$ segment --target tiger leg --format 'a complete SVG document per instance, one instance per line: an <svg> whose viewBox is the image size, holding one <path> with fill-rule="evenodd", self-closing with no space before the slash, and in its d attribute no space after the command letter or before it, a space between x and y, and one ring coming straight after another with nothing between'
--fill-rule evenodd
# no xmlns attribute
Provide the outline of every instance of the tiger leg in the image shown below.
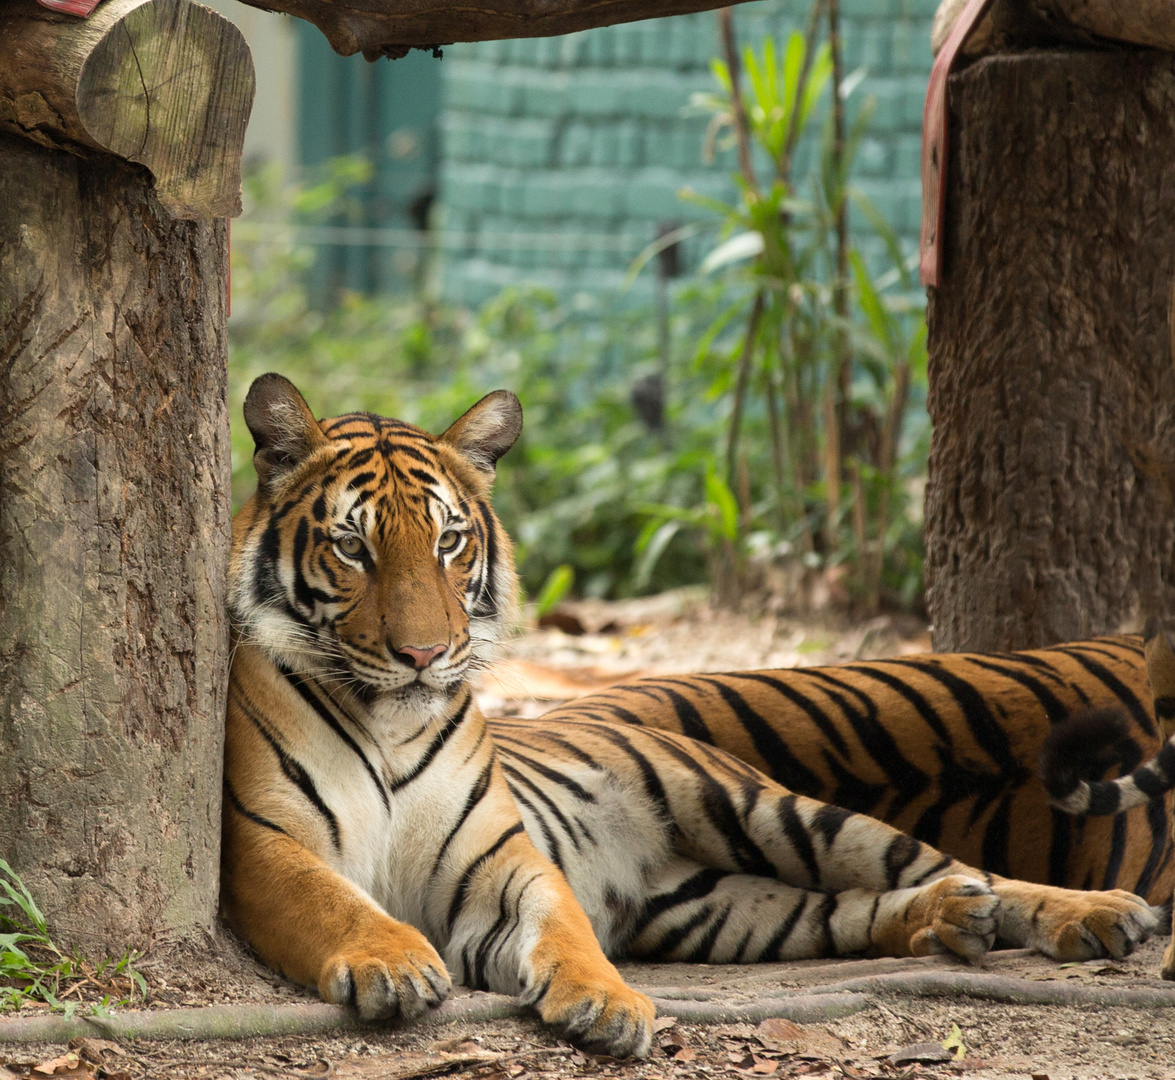
<svg viewBox="0 0 1175 1080"><path fill-rule="evenodd" d="M992 888L1001 901L1002 919L999 939L1008 945L1032 948L1054 959L1072 961L1109 957L1120 960L1152 935L1158 924L1157 916L1143 898L1124 890L1082 891L1001 878L992 876Z"/></svg>
<svg viewBox="0 0 1175 1080"><path fill-rule="evenodd" d="M452 986L442 959L420 931L387 915L363 890L340 875L293 838L232 812L225 814L221 908L229 924L255 948L265 962L301 984L317 987L324 1001L354 1004L364 1019L400 1015L409 1019L442 1002Z"/></svg>
<svg viewBox="0 0 1175 1080"><path fill-rule="evenodd" d="M591 923L562 873L537 850L519 825L477 860L475 873L463 877L449 906L449 942L445 954L469 986L519 994L523 1003L534 1007L542 1019L577 1041L617 1057L648 1054L655 1009L648 997L628 987L600 947Z"/></svg>
<svg viewBox="0 0 1175 1080"><path fill-rule="evenodd" d="M1172 937L1168 944L1164 954L1161 969L1161 975L1164 980L1175 981L1175 926L1173 926L1172 933Z"/></svg>
<svg viewBox="0 0 1175 1080"><path fill-rule="evenodd" d="M660 869L651 883L651 894L626 949L633 956L653 960L716 963L749 963L849 955L904 956L951 952L971 959L985 954L993 943L998 925L998 901L984 882L955 876L940 878L927 885L882 892L860 888L828 893L793 887L762 876L717 870L679 856Z"/></svg>
<svg viewBox="0 0 1175 1080"><path fill-rule="evenodd" d="M1065 961L1124 956L1152 934L1158 921L1144 900L1124 891L1085 892L994 877L959 862L876 819L796 795L756 773L756 787L726 788L725 819L720 828L705 803L714 801L716 789L711 787L699 806L678 808L675 817L686 838L683 852L707 864L734 870L746 870L832 893L861 888L882 893L926 884L952 875L987 883L1000 901L1000 940L1008 944L1033 948L1052 958Z"/></svg>

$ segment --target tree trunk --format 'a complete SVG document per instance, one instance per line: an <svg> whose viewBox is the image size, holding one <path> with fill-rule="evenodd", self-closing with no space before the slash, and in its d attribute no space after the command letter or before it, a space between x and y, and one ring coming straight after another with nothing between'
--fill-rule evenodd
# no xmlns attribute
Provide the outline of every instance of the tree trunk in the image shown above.
<svg viewBox="0 0 1175 1080"><path fill-rule="evenodd" d="M89 161L0 134L0 855L13 864L45 909L59 942L94 955L146 944L153 937L213 924L217 897L223 713L227 676L227 632L222 606L230 531L230 473L225 334L226 224L174 220L155 199L147 170L112 159Z"/></svg>
<svg viewBox="0 0 1175 1080"><path fill-rule="evenodd" d="M1171 352L1171 308L1175 239L1175 56L1133 50L1046 52L991 56L950 78L951 132L943 284L930 294L930 412L934 427L926 501L928 598L937 650L1030 648L1114 631L1140 611L1158 610L1171 595L1172 576L1175 377Z"/></svg>

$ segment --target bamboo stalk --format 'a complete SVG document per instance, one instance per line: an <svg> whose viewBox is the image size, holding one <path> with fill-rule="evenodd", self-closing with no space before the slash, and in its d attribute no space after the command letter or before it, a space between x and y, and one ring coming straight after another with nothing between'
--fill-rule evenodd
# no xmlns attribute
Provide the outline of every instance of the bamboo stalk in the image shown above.
<svg viewBox="0 0 1175 1080"><path fill-rule="evenodd" d="M736 479L735 473L742 416L754 350L754 344L764 307L764 294L760 290L756 294L749 319L747 329L740 352L727 446L726 475L728 486L734 491Z"/></svg>
<svg viewBox="0 0 1175 1080"><path fill-rule="evenodd" d="M759 191L752 158L748 125L741 85L741 69L734 31L732 10L729 6L718 10L718 21L725 59L730 77L731 87L732 121L736 135L741 172L751 192L757 199Z"/></svg>

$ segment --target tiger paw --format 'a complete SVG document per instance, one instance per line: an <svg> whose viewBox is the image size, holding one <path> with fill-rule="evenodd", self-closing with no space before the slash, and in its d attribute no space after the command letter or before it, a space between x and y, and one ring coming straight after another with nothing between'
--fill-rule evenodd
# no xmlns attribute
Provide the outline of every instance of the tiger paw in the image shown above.
<svg viewBox="0 0 1175 1080"><path fill-rule="evenodd" d="M1126 891L1086 892L1049 887L1032 913L1030 927L1025 944L1056 960L1077 961L1107 957L1120 960L1152 935L1158 924L1157 916L1142 898Z"/></svg>
<svg viewBox="0 0 1175 1080"><path fill-rule="evenodd" d="M615 974L582 978L556 971L541 996L527 1002L535 1005L542 1019L582 1046L617 1058L648 1056L656 1008L648 997L630 988Z"/></svg>
<svg viewBox="0 0 1175 1080"><path fill-rule="evenodd" d="M919 888L906 913L907 925L920 927L909 937L909 954L916 956L949 953L971 960L981 957L991 949L999 928L1000 901L989 886L982 881L952 874Z"/></svg>
<svg viewBox="0 0 1175 1080"><path fill-rule="evenodd" d="M442 959L424 936L410 926L394 924L388 928L359 936L324 962L318 984L321 997L330 1003L354 1005L362 1018L369 1020L397 1016L413 1019L444 1000L450 992L451 980Z"/></svg>
<svg viewBox="0 0 1175 1080"><path fill-rule="evenodd" d="M1171 981L1175 981L1175 936L1167 945L1164 955L1161 968L1161 976L1164 980Z"/></svg>

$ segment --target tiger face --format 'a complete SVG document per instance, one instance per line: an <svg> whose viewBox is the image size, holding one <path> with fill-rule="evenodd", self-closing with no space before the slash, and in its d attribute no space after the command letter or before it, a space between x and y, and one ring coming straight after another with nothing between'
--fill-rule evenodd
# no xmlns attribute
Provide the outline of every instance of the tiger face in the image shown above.
<svg viewBox="0 0 1175 1080"><path fill-rule="evenodd" d="M513 394L500 390L484 398L439 437L408 424L368 414L350 414L317 422L293 384L275 374L255 380L245 404L245 418L256 444L257 493L234 520L234 552L229 603L235 626L286 669L333 681L363 699L376 723L421 725L445 711L473 664L485 663L515 615L517 589L511 546L487 500L498 459L515 441L521 429L521 407Z"/></svg>

